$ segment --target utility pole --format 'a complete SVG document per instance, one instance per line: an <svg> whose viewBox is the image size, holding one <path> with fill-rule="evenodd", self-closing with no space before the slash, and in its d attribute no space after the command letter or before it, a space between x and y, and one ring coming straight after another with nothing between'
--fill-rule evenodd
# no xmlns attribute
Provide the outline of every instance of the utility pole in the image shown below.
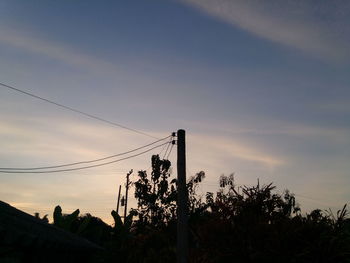
<svg viewBox="0 0 350 263"><path fill-rule="evenodd" d="M131 171L128 174L127 172L126 183L126 189L125 200L124 215L124 222L125 224L125 220L127 215L127 208L128 194L129 182L129 176L132 174L133 170L129 170Z"/></svg>
<svg viewBox="0 0 350 263"><path fill-rule="evenodd" d="M119 209L120 201L121 189L121 185L119 185L118 197L117 206L117 210L116 211L119 216Z"/></svg>
<svg viewBox="0 0 350 263"><path fill-rule="evenodd" d="M188 207L187 209L188 195L186 185L186 158L185 135L185 130L181 129L177 131L177 138L178 136L177 144L178 148L177 149L177 185L178 194L177 207L177 263L188 263Z"/></svg>

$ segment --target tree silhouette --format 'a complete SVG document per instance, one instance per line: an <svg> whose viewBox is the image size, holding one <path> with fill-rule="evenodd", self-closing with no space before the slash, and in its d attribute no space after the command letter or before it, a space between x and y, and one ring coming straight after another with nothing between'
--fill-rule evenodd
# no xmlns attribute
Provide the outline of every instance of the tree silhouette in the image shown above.
<svg viewBox="0 0 350 263"><path fill-rule="evenodd" d="M138 207L134 213L138 216L137 225L152 225L154 228L168 223L176 218L176 201L177 197L176 184L176 179L174 179L169 182L168 180L171 174L170 169L171 163L167 160L161 160L158 155L152 155L152 168L151 177L148 176L146 171L139 171L138 174L139 179L134 183L135 189L135 197L137 200Z"/></svg>
<svg viewBox="0 0 350 263"><path fill-rule="evenodd" d="M205 178L205 173L201 171L189 179L186 185L189 196L188 200L189 222L189 241L190 249L189 262L194 263L249 262L321 262L350 263L350 220L345 206L334 214L331 210L325 211L317 209L307 214L302 214L294 195L287 190L281 194L275 193L275 188L272 184L262 185L258 181L257 185L237 187L234 180L234 173L228 176L222 175L218 182L218 191L215 193L207 192L204 201L196 192L198 187ZM62 210L59 206L55 208L54 217L54 224L62 228L85 237L89 240L103 245L106 249L99 258L100 262L112 262L119 261L152 263L161 262L175 262L176 256L176 216L177 180L171 177L171 163L167 160L162 160L158 155L154 155L151 160L153 169L149 175L146 171L139 171L137 180L133 183L138 207L132 210L123 222L115 210L111 213L115 222L113 229L106 225L101 220L90 215L79 216L79 209L70 214L62 214Z"/></svg>

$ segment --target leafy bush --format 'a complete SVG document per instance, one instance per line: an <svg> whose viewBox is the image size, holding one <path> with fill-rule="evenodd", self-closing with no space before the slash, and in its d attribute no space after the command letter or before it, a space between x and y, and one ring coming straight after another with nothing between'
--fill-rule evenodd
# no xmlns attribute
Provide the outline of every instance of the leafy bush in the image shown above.
<svg viewBox="0 0 350 263"><path fill-rule="evenodd" d="M334 215L331 211L322 211L317 209L304 216L297 205L294 195L287 191L282 194L275 193L275 187L271 184L263 185L236 187L233 173L229 176L221 176L219 182L219 189L217 193L207 193L204 200L196 194L197 187L205 178L205 172L199 172L187 182L190 250L189 262L194 263L248 262L289 262L293 263L320 262L350 263L350 220L347 212L346 205ZM177 179L171 179L171 163L167 160L162 160L157 156L152 156L152 171L149 177L146 171L138 171L138 178L134 184L138 207L132 210L124 221L115 211L111 212L115 222L113 229L89 214L79 218L79 210L64 216L59 206L55 208L54 217L54 224L69 231L80 234L92 241L103 245L106 249L103 255L98 259L102 262L165 262L170 263L176 261L176 215Z"/></svg>

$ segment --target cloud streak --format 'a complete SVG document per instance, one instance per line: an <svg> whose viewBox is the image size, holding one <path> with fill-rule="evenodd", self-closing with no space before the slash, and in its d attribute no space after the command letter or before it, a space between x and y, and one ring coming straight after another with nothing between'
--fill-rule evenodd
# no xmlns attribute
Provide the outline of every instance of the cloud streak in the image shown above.
<svg viewBox="0 0 350 263"><path fill-rule="evenodd" d="M109 72L109 73L122 70L115 65L106 61L83 53L59 43L43 39L30 33L24 32L20 30L4 26L0 26L0 43L7 46L43 56L60 62L72 66L95 72Z"/></svg>
<svg viewBox="0 0 350 263"><path fill-rule="evenodd" d="M314 5L301 1L275 1L237 0L233 1L229 0L219 0L215 1L207 0L181 0L184 2L196 8L209 15L217 18L229 24L249 32L262 38L310 53L319 57L335 60L339 60L349 56L348 41L347 31L350 23L346 16L346 10L349 11L350 5L344 1L340 1L336 3L327 4L321 1ZM326 19L318 18L326 13L327 15Z"/></svg>
<svg viewBox="0 0 350 263"><path fill-rule="evenodd" d="M256 165L260 166L264 169L273 169L284 164L286 162L280 157L274 156L267 152L265 152L258 148L243 142L239 142L235 140L228 137L220 136L196 134L193 134L188 138L192 148L196 149L200 149L202 151L195 153L191 153L192 155L197 156L196 162L202 159L206 164L218 162L226 159L230 160L234 160L239 163L240 161L248 162L252 165ZM203 142L205 142L205 147L203 147Z"/></svg>

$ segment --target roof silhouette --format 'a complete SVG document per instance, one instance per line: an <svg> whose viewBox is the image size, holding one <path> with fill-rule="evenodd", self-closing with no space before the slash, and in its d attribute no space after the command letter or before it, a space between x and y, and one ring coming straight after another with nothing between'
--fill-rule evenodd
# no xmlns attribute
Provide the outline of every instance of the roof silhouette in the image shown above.
<svg viewBox="0 0 350 263"><path fill-rule="evenodd" d="M76 252L81 251L94 251L102 249L95 244L85 239L49 224L34 217L22 211L15 208L4 202L0 201L0 245L9 246L20 248L33 248L38 249L61 250Z"/></svg>

